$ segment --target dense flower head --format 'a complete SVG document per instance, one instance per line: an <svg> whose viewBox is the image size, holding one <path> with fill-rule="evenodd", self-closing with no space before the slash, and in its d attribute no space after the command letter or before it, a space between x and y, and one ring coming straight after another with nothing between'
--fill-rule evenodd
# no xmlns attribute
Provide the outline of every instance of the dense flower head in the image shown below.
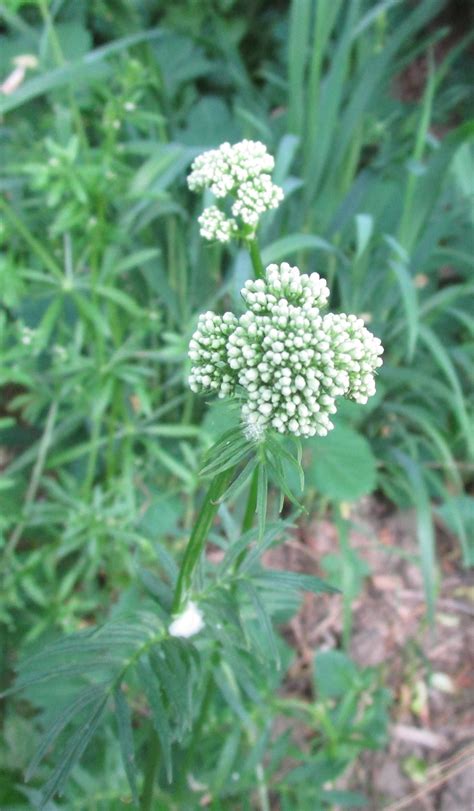
<svg viewBox="0 0 474 811"><path fill-rule="evenodd" d="M215 206L208 206L198 218L200 226L200 232L203 237L211 241L217 240L223 243L228 242L238 229L235 219L227 218L223 212Z"/></svg>
<svg viewBox="0 0 474 811"><path fill-rule="evenodd" d="M298 267L291 267L287 262L280 265L271 264L266 268L265 279L250 280L246 282L241 294L249 310L257 314L271 310L278 302L284 300L291 304L307 309L319 308L325 305L329 297L329 291L326 281L316 273L309 275L300 273Z"/></svg>
<svg viewBox="0 0 474 811"><path fill-rule="evenodd" d="M216 391L221 398L233 394L235 389L235 380L228 363L227 356L227 343L229 336L237 326L237 318L231 313L225 313L222 317L212 312L207 312L199 316L197 328L189 344L189 357L194 364L189 379L189 385L193 391L212 390Z"/></svg>
<svg viewBox="0 0 474 811"><path fill-rule="evenodd" d="M241 294L249 309L238 319L229 312L222 317L209 312L200 317L197 330L191 341L189 354L193 364L189 385L194 391L215 390L221 398L239 393L243 398L242 415L248 437L258 439L269 426L281 433L303 436L325 435L334 427L330 417L337 411L336 398L342 395L364 404L375 391L374 371L382 364L380 357L383 351L380 341L366 329L361 319L351 315L321 315L321 308L326 304L329 294L326 283L318 274L304 275L297 268L285 264L268 266L264 279L247 282Z"/></svg>
<svg viewBox="0 0 474 811"><path fill-rule="evenodd" d="M265 211L277 207L283 198L283 190L272 182L270 174L274 167L274 160L263 143L246 139L234 145L223 143L219 148L207 151L200 155L193 161L188 179L188 186L193 191L200 191L207 188L218 198L224 198L229 195L234 199L231 208L233 217L238 219L246 236L252 235L257 227L260 217ZM204 238L225 242L239 233L239 225L236 220L228 216L216 206L211 206L204 211L199 220L201 226L200 233Z"/></svg>
<svg viewBox="0 0 474 811"><path fill-rule="evenodd" d="M261 215L266 211L277 207L283 198L283 190L272 182L269 175L261 175L261 176L245 182L239 186L236 192L236 200L232 207L232 214L236 217L240 217L245 224L254 228L257 226Z"/></svg>
<svg viewBox="0 0 474 811"><path fill-rule="evenodd" d="M375 394L375 387L374 370L383 363L379 357L383 350L380 340L365 328L363 320L354 315L336 314L329 313L324 318L325 329L330 337L335 356L335 364L346 372L348 376L348 396L355 401L364 404Z"/></svg>
<svg viewBox="0 0 474 811"><path fill-rule="evenodd" d="M191 166L192 171L188 177L188 186L193 191L199 191L208 187L216 197L224 197L231 191L238 188L243 183L271 172L274 167L274 159L267 151L265 145L260 142L245 139L234 145L225 142L217 149L209 150L196 157Z"/></svg>

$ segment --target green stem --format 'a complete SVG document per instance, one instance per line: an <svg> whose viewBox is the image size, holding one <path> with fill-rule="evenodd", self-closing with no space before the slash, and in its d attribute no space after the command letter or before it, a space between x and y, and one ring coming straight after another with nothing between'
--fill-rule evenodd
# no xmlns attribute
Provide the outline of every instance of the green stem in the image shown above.
<svg viewBox="0 0 474 811"><path fill-rule="evenodd" d="M175 590L173 605L173 612L178 612L181 605L183 596L188 591L191 584L192 576L206 542L209 531L219 507L219 500L225 492L234 473L234 467L218 473L213 479L209 487L188 543L181 566Z"/></svg>
<svg viewBox="0 0 474 811"><path fill-rule="evenodd" d="M242 535L249 531L252 527L257 505L258 491L258 466L253 474L247 499L247 502L242 523L241 530ZM239 554L236 559L233 566L233 572L237 572L247 553L247 549L243 549Z"/></svg>
<svg viewBox="0 0 474 811"><path fill-rule="evenodd" d="M255 278L260 279L264 278L265 271L263 263L260 254L258 243L256 239L249 239L247 243L254 272Z"/></svg>
<svg viewBox="0 0 474 811"><path fill-rule="evenodd" d="M241 533L243 534L251 529L257 506L258 484L258 466L257 466L252 476L246 507L242 523Z"/></svg>
<svg viewBox="0 0 474 811"><path fill-rule="evenodd" d="M153 807L153 800L155 779L157 770L160 749L158 737L152 727L150 733L148 740L148 755L145 770L143 789L140 804L141 811L152 811Z"/></svg>

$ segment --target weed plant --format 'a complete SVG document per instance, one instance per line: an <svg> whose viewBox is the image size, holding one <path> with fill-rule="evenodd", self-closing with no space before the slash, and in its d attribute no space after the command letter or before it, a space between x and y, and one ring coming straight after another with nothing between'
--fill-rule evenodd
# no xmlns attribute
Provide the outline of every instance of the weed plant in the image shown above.
<svg viewBox="0 0 474 811"><path fill-rule="evenodd" d="M469 382L472 378L471 180L473 171L472 125L466 122L469 91L463 76L467 41L461 39L437 65L436 45L449 33L437 23L442 1L364 0L277 4L232 2L167 4L93 0L89 2L1 2L1 81L12 75L17 55L35 56L14 90L0 95L2 170L0 357L2 478L0 482L2 688L9 690L1 712L0 805L4 808L172 808L307 809L362 805L365 799L335 783L362 750L385 744L389 700L381 671L356 668L343 651L316 652L308 699L291 697L282 690L294 653L275 629L295 614L303 592L342 588L345 647L350 640L350 606L368 569L348 546L347 503L375 491L400 507L415 507L428 618L433 616L438 584L433 517L456 533L465 565L473 564L472 499L464 493L473 469ZM276 160L273 181L284 190L284 201L261 218L258 234L262 266L287 261L328 280L331 311L360 315L386 348L375 395L367 405L343 401L328 436L303 439L299 450L287 439L236 482L204 495L207 485L226 475L226 431L238 439L236 464L252 459L239 429L239 410L190 391L188 345L201 312L242 312L240 291L259 268L245 241L207 242L200 237L198 217L211 198L190 193L185 182L192 160L205 150L244 139L263 141ZM340 532L340 548L323 563L327 579L262 567L261 554L286 539L301 508L331 511ZM182 571L187 572L184 592L203 610L205 628L189 639L169 634ZM427 79L418 103L403 102L396 90L403 70L415 60L423 60ZM304 745L292 732L296 723L305 728ZM213 543L214 556L203 554L205 542Z"/></svg>

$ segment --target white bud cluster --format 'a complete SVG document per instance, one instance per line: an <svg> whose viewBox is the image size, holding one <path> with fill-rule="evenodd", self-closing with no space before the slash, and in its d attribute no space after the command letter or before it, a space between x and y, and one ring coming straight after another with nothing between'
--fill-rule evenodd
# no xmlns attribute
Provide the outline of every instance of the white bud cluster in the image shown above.
<svg viewBox="0 0 474 811"><path fill-rule="evenodd" d="M331 338L331 342L334 349L336 366L348 373L348 392L346 396L361 404L366 404L369 398L375 394L375 387L374 370L382 365L382 360L380 356L384 352L380 339L374 336L365 326L363 320L354 315L338 314L327 314L324 318L324 326Z"/></svg>
<svg viewBox="0 0 474 811"><path fill-rule="evenodd" d="M190 388L197 393L207 389L216 391L221 398L233 394L235 389L235 380L228 363L227 354L227 340L237 325L237 318L231 313L225 313L222 317L210 311L200 315L197 328L189 344L189 357L194 364L189 379Z"/></svg>
<svg viewBox="0 0 474 811"><path fill-rule="evenodd" d="M256 314L270 311L274 305L283 299L290 304L306 309L321 308L327 303L329 296L329 289L325 280L316 273L309 275L300 273L298 267L291 267L287 262L280 265L270 264L265 270L265 280L260 279L247 281L241 294L249 309Z"/></svg>
<svg viewBox="0 0 474 811"><path fill-rule="evenodd" d="M245 182L237 188L236 195L237 199L232 206L232 212L235 217L241 217L242 221L253 228L257 226L261 215L271 209L277 208L283 197L283 190L272 182L269 175L261 175L261 176Z"/></svg>
<svg viewBox="0 0 474 811"><path fill-rule="evenodd" d="M255 231L261 215L268 210L277 207L283 198L283 190L272 182L270 174L274 167L274 160L263 143L246 139L234 145L225 142L217 149L206 151L193 161L190 174L187 179L189 188L193 191L200 191L207 187L218 199L230 195L235 198L231 213L242 221L243 226L247 228L247 236ZM238 233L238 226L235 220L226 216L217 206L209 206L199 218L201 236L207 239L225 242Z"/></svg>
<svg viewBox="0 0 474 811"><path fill-rule="evenodd" d="M225 142L217 149L209 150L196 157L191 166L191 172L187 179L189 188L193 191L198 191L209 188L216 197L221 198L225 196L243 183L271 172L274 167L274 160L263 143L246 139L234 145Z"/></svg>
<svg viewBox="0 0 474 811"><path fill-rule="evenodd" d="M223 243L228 242L238 229L235 219L227 218L223 212L215 206L210 206L204 210L198 219L200 226L200 233L204 238L212 241L216 240Z"/></svg>
<svg viewBox="0 0 474 811"><path fill-rule="evenodd" d="M189 383L195 392L204 389L216 390L220 396L230 396L238 389L244 396L242 412L247 438L259 439L268 426L282 433L302 436L325 435L334 427L330 417L336 412L336 397L345 396L362 403L375 392L374 371L382 362L379 356L383 351L380 341L366 329L361 319L343 314L321 316L320 309L326 304L329 294L326 283L318 274L302 275L298 268L285 264L268 266L264 280L248 281L241 293L249 309L237 320L230 312L221 317L210 312L202 316L190 345L190 358L194 363Z"/></svg>

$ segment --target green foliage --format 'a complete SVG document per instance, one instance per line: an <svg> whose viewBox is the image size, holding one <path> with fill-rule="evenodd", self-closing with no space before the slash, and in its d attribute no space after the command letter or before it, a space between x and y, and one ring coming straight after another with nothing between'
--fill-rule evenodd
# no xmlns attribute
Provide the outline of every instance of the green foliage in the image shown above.
<svg viewBox="0 0 474 811"><path fill-rule="evenodd" d="M234 567L222 566L216 573L210 565L202 573L201 589L193 594L205 608L209 631L202 643L190 644L170 636L166 627L172 618L153 577L149 594L157 603L148 603L148 609L106 624L99 629L68 636L39 650L20 663L19 674L10 694L25 693L38 705L44 705L48 726L26 773L27 780L31 778L53 747L58 753L56 766L41 792L41 808L57 794L63 793L67 779L103 720L109 704L115 715L120 747L132 798L138 796L136 771L137 751L131 713L139 709L145 695L152 723L158 737L163 764L162 792L185 792L185 786L180 786L179 765L196 743L196 725L200 723L199 687L205 677L208 682L207 693L220 697L215 713L221 701L244 722L251 741L258 728L251 716L252 702L260 706L274 686L274 672L268 660L269 639L281 680L281 657L289 655L273 632L272 621L281 591L286 591L295 598L301 589L318 593L332 589L316 577L263 569L260 564L260 553L279 539L277 533L271 529L258 544L258 531L248 532ZM58 713L50 692L43 692L45 683L53 683L66 697ZM237 749L232 754L232 765L238 753ZM219 760L216 775L223 768Z"/></svg>
<svg viewBox="0 0 474 811"><path fill-rule="evenodd" d="M2 689L9 689L16 666L20 674L2 715L0 806L16 808L119 808L147 797L167 808L197 808L207 794L214 808L266 806L270 784L283 808L359 807L360 795L326 788L365 747L383 746L388 698L373 671L359 671L338 651L316 654L313 700L296 701L282 690L292 653L275 628L296 612L302 591L342 590L345 642L350 634L350 606L368 569L346 545L347 529L337 507L377 488L400 507L415 506L427 603L433 612L437 583L432 509L459 536L465 565L472 565L472 501L463 492L472 475L472 410L467 396L472 378L471 184L473 128L465 121L470 92L463 74L465 42L454 47L440 66L428 57L428 79L420 104L404 102L393 89L402 70L444 35L435 22L443 2L293 2L290 9L229 1L171 4L91 1L1 3L0 74L4 82L20 53L38 58L14 93L0 96L1 127L0 322L0 508ZM244 137L261 138L276 157L274 180L286 190L283 206L265 216L259 233L263 263L287 259L326 277L333 293L332 308L363 314L386 348L376 397L369 408L347 403L332 435L297 446L272 436L259 447L244 439L232 406L198 402L186 388L187 345L199 311L240 307L237 292L252 271L245 251L201 242L195 219L201 203L188 193L183 180L191 159L202 150ZM322 562L327 583L307 574L267 569L261 555L285 538L309 493L315 507L331 502L338 524L342 549ZM207 629L191 641L168 637L174 610L184 595L202 603ZM303 750L275 721L282 717L308 725L308 749ZM200 474L216 483L202 502ZM201 555L208 540L215 555Z"/></svg>
<svg viewBox="0 0 474 811"><path fill-rule="evenodd" d="M376 461L369 444L358 432L339 424L325 439L315 439L308 443L311 447L311 460L308 466L306 476L308 483L324 495L337 501L353 501L373 491L376 483Z"/></svg>

